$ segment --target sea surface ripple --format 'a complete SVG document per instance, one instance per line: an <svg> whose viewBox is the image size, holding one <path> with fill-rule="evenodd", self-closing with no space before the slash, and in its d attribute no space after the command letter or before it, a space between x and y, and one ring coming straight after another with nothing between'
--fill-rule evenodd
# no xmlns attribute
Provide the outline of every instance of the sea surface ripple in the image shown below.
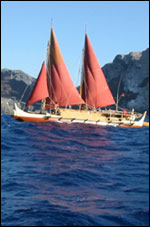
<svg viewBox="0 0 150 227"><path fill-rule="evenodd" d="M110 127L104 127L91 125L75 124L18 122L8 115L1 115L1 202L1 214L2 218L1 223L2 226L149 226L149 130L146 126L141 129Z"/></svg>

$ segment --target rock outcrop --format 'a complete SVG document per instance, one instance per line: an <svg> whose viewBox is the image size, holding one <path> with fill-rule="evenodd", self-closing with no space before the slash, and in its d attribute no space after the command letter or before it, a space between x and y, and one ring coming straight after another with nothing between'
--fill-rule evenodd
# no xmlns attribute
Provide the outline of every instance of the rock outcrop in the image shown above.
<svg viewBox="0 0 150 227"><path fill-rule="evenodd" d="M35 81L35 78L32 77L24 73L23 71L19 70L2 69L1 72L1 113L9 113L9 106L11 110L12 107L13 109L14 102L18 102L21 100L22 102L26 102L27 98L28 98Z"/></svg>
<svg viewBox="0 0 150 227"><path fill-rule="evenodd" d="M110 86L112 92L115 99L116 101L118 86L120 80L119 98L122 93L126 94L125 95L125 96L120 98L119 106L123 108L130 109L134 108L137 112L142 112L145 110L149 111L149 49L144 50L146 51L140 52L131 52L130 54L126 55L117 55L112 63L107 64L102 68L108 82Z"/></svg>

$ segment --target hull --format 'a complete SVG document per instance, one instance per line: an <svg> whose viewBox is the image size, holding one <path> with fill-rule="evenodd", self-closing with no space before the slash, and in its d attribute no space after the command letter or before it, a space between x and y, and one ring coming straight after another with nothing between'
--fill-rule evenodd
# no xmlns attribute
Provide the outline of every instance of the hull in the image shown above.
<svg viewBox="0 0 150 227"><path fill-rule="evenodd" d="M140 128L147 125L143 123L146 115L145 111L141 118L141 119L137 121L135 119L135 115L131 116L126 116L115 114L112 112L109 114L105 112L93 112L81 110L65 109L59 109L59 113L57 114L43 113L26 112L22 110L15 104L15 109L13 115L13 117L17 120L21 121L36 122L48 122L69 123L73 123L92 124L102 126L112 126L136 128Z"/></svg>

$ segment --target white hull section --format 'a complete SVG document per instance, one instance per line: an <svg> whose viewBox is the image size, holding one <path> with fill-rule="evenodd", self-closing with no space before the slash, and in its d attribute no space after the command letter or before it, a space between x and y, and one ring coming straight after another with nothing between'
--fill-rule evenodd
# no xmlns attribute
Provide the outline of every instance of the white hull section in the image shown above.
<svg viewBox="0 0 150 227"><path fill-rule="evenodd" d="M27 117L35 119L35 118L44 119L42 118L47 118L53 116L51 117L58 119L56 118L60 118L60 116L56 115L52 115L48 113L44 114L39 113L27 112L24 111L19 108L15 102L15 105L14 116L21 117Z"/></svg>

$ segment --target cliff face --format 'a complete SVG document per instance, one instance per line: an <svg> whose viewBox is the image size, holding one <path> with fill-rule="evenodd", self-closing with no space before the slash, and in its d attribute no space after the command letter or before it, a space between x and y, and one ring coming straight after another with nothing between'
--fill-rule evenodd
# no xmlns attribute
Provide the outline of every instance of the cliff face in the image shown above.
<svg viewBox="0 0 150 227"><path fill-rule="evenodd" d="M134 108L135 110L139 112L143 112L145 110L149 111L149 49L144 50L146 51L140 52L131 52L130 54L126 55L117 55L112 63L107 64L102 68L108 82L110 86L112 92L115 99L116 100L117 93L119 81L120 79L120 83L119 96L123 93L125 93L125 96L120 98L119 106L124 107L122 108L130 109Z"/></svg>
<svg viewBox="0 0 150 227"><path fill-rule="evenodd" d="M2 69L1 72L1 112L4 113L8 113L9 111L8 107L10 106L12 108L15 102L22 100L24 102L26 102L27 98L28 98L34 83L35 79L32 77L19 70Z"/></svg>
<svg viewBox="0 0 150 227"><path fill-rule="evenodd" d="M105 75L111 90L116 101L116 99L119 81L120 81L119 97L123 93L125 93L125 96L121 98L119 102L119 106L123 108L130 109L134 108L138 112L142 112L145 110L149 111L149 49L144 50L146 51L140 52L132 52L127 55L117 55L112 63L106 64L102 69ZM2 69L1 72L1 113L8 113L8 107L7 102L12 107L14 102L19 101L20 99L24 102L26 102L31 92L33 86L36 80L32 77L19 70Z"/></svg>

